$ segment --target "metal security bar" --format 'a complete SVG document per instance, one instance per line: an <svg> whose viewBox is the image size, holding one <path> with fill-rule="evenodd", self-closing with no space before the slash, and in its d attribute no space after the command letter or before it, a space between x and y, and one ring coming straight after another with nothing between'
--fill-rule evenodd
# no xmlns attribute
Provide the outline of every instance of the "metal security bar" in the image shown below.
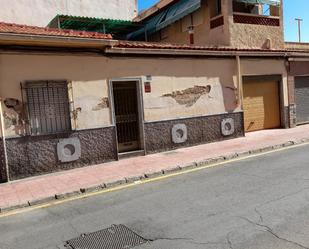
<svg viewBox="0 0 309 249"><path fill-rule="evenodd" d="M38 82L26 82L24 89L26 93L28 113L29 119L30 131L32 135L40 135L67 132L71 130L70 113L68 91L68 86L67 82L63 81L42 81Z"/></svg>
<svg viewBox="0 0 309 249"><path fill-rule="evenodd" d="M136 88L135 82L132 84L118 83L114 83L114 90L115 110L117 130L118 141L121 145L121 143L127 143L135 141L138 141L139 137L138 126L138 113L136 93L137 89Z"/></svg>

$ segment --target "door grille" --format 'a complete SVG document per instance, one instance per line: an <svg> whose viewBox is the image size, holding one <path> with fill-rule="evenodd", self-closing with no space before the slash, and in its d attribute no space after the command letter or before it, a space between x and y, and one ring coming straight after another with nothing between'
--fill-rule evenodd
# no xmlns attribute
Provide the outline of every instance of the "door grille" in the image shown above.
<svg viewBox="0 0 309 249"><path fill-rule="evenodd" d="M113 85L114 102L116 122L117 131L118 143L124 145L134 142L138 145L139 137L139 121L138 108L137 93L137 89L136 82L114 82Z"/></svg>

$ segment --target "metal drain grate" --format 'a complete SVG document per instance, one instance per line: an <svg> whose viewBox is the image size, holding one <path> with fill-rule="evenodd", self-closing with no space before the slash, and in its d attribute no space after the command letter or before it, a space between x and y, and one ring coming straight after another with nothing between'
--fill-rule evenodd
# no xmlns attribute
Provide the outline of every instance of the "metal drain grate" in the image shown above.
<svg viewBox="0 0 309 249"><path fill-rule="evenodd" d="M140 245L149 241L138 235L127 227L123 225L113 225L112 227L96 232L84 235L75 239L67 241L67 247L73 249L129 249Z"/></svg>

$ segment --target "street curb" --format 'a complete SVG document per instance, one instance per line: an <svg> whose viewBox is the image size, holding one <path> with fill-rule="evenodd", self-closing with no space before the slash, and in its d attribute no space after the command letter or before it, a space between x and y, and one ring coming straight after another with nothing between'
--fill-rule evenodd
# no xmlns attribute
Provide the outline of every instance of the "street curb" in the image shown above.
<svg viewBox="0 0 309 249"><path fill-rule="evenodd" d="M92 193L98 192L105 189L112 189L121 186L127 185L147 179L154 179L166 175L174 174L181 171L188 171L193 169L197 169L205 166L223 162L227 162L233 159L239 158L243 158L247 157L251 155L256 155L288 147L292 147L296 145L300 145L309 142L309 138L299 139L301 140L292 141L288 141L284 143L271 146L267 146L247 151L240 152L236 153L232 153L225 155L198 161L193 162L182 165L178 165L173 167L156 171L147 172L142 175L132 176L114 181L104 183L90 187L77 189L79 190L64 193L60 193L49 197L45 197L41 199L31 200L21 204L4 207L0 207L0 213L3 214L11 212L15 210L23 209L29 207L33 207L41 205L47 204L54 201L67 199Z"/></svg>

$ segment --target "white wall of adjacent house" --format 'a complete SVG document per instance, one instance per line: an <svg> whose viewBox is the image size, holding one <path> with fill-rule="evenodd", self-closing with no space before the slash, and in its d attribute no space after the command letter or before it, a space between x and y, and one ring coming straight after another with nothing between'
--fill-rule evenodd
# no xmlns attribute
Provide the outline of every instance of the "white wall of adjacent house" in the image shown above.
<svg viewBox="0 0 309 249"><path fill-rule="evenodd" d="M38 26L45 26L58 14L80 16L84 16L104 18L119 19L130 20L137 15L137 0L0 0L0 21L5 22L23 24Z"/></svg>

